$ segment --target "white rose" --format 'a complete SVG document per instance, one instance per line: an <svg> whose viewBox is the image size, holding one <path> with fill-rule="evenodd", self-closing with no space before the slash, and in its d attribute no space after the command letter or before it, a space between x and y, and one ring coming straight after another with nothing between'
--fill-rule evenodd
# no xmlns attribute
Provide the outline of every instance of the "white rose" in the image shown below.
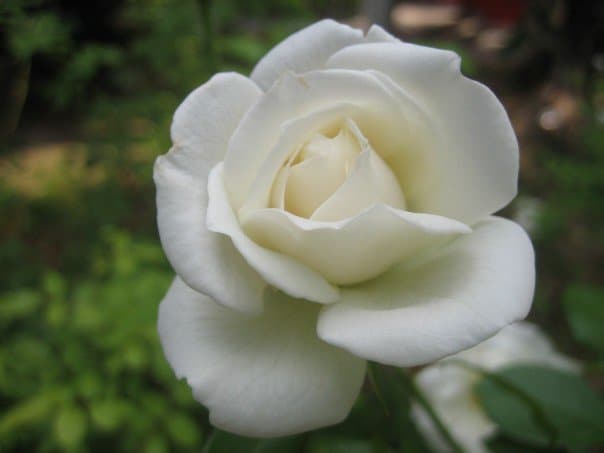
<svg viewBox="0 0 604 453"><path fill-rule="evenodd" d="M482 442L496 431L496 426L492 423L476 400L472 392L473 387L480 375L456 365L446 363L450 358L459 359L490 371L514 364L544 365L568 371L575 371L579 368L574 361L556 352L551 343L545 335L537 326L526 322L519 322L506 327L493 337L474 347L421 370L415 377L417 384L449 431L462 447L469 453L485 453L489 451ZM412 409L412 415L419 429L435 452L446 452L451 451L430 418L421 407L414 405Z"/></svg>
<svg viewBox="0 0 604 453"><path fill-rule="evenodd" d="M506 325L525 316L530 307L534 283L534 258L531 243L522 229L511 221L489 216L507 204L517 193L518 147L510 122L501 104L488 88L461 75L456 53L403 43L374 25L364 37L362 32L326 19L292 35L264 56L249 77L222 72L191 93L176 111L171 131L174 148L156 160L155 170L159 230L164 250L178 275L160 307L159 330L165 354L179 377L186 377L197 399L209 408L212 424L226 430L250 436L279 436L340 422L348 413L364 380L366 359L404 367L423 364L477 344Z"/></svg>

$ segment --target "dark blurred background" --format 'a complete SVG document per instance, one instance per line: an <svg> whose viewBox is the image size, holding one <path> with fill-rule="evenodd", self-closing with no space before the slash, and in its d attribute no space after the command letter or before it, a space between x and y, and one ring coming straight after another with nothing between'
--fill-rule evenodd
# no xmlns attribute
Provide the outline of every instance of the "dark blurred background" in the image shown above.
<svg viewBox="0 0 604 453"><path fill-rule="evenodd" d="M516 219L530 232L538 253L538 288L531 318L551 335L559 349L583 362L591 388L602 391L604 380L604 2L560 0L337 1L319 0L107 0L96 2L73 0L2 0L0 10L0 451L140 451L144 452L197 451L292 451L323 452L426 451L408 416L408 397L390 394L401 406L384 412L374 392L365 391L346 423L297 438L260 444L209 430L206 411L193 400L187 386L175 379L160 350L155 327L157 307L173 274L163 255L156 232L152 162L170 147L169 128L172 114L185 95L217 71L234 70L246 75L267 50L292 32L322 17L332 17L363 29L375 21L406 41L453 49L463 57L462 72L490 86L506 106L521 144L520 196L501 214Z"/></svg>

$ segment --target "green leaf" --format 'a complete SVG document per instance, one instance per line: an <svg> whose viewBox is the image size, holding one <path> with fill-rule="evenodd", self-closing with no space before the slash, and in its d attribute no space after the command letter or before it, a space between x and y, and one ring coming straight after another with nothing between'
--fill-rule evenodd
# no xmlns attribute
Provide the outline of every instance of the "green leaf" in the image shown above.
<svg viewBox="0 0 604 453"><path fill-rule="evenodd" d="M316 435L311 437L305 450L307 453L380 453L389 451L385 445L378 445L375 443L365 440L336 436L326 436Z"/></svg>
<svg viewBox="0 0 604 453"><path fill-rule="evenodd" d="M174 413L167 419L167 428L170 436L176 444L183 446L193 446L199 443L201 436L201 427L185 414L179 413Z"/></svg>
<svg viewBox="0 0 604 453"><path fill-rule="evenodd" d="M91 399L95 397L100 394L103 390L103 382L100 376L91 372L81 372L74 386L78 394L87 399Z"/></svg>
<svg viewBox="0 0 604 453"><path fill-rule="evenodd" d="M128 367L135 370L139 370L143 369L147 362L147 355L143 346L136 343L132 343L127 345L123 353L124 360Z"/></svg>
<svg viewBox="0 0 604 453"><path fill-rule="evenodd" d="M32 290L25 289L4 295L0 301L0 320L13 321L27 317L35 311L39 307L41 300L39 293Z"/></svg>
<svg viewBox="0 0 604 453"><path fill-rule="evenodd" d="M513 366L484 377L475 388L475 392L490 418L497 424L503 433L515 439L537 445L546 446L554 443L572 448L585 448L604 442L604 401L580 376L554 369L538 366Z"/></svg>
<svg viewBox="0 0 604 453"><path fill-rule="evenodd" d="M271 439L256 439L233 435L216 429L202 450L203 453L222 453L226 452L233 453L280 453L285 452L292 453L301 452L304 445L304 436L293 436Z"/></svg>
<svg viewBox="0 0 604 453"><path fill-rule="evenodd" d="M563 297L563 303L571 329L576 340L604 354L604 318L604 290L592 286L574 285L569 288L565 293Z"/></svg>
<svg viewBox="0 0 604 453"><path fill-rule="evenodd" d="M216 429L203 448L202 453L221 453L225 452L234 453L248 453L254 450L258 445L260 441L259 440L245 437L236 436Z"/></svg>
<svg viewBox="0 0 604 453"><path fill-rule="evenodd" d="M0 417L0 439L13 432L18 431L31 424L36 423L48 417L52 410L57 399L57 392L48 392L34 397L12 407Z"/></svg>
<svg viewBox="0 0 604 453"><path fill-rule="evenodd" d="M485 443L490 453L553 453L553 449L533 446L510 439L500 435L497 435L488 439Z"/></svg>
<svg viewBox="0 0 604 453"><path fill-rule="evenodd" d="M64 52L69 48L70 42L69 29L68 24L61 20L58 15L51 13L30 14L24 21L21 21L10 29L9 39L10 49L15 57L23 60L27 60L37 53L54 54Z"/></svg>
<svg viewBox="0 0 604 453"><path fill-rule="evenodd" d="M147 453L168 453L170 450L169 445L166 439L162 435L156 434L149 438L145 445L144 452Z"/></svg>
<svg viewBox="0 0 604 453"><path fill-rule="evenodd" d="M268 439L259 441L256 447L253 451L253 453L280 453L285 452L292 453L301 452L304 446L304 436L292 436L275 439Z"/></svg>
<svg viewBox="0 0 604 453"><path fill-rule="evenodd" d="M104 400L92 403L90 410L91 419L94 424L104 431L112 431L118 428L121 424L126 415L128 408L127 403L119 400L112 399L108 400Z"/></svg>
<svg viewBox="0 0 604 453"><path fill-rule="evenodd" d="M62 302L65 298L67 290L67 285L65 279L61 275L53 271L51 271L44 275L43 280L43 287L46 292L49 296L51 300L56 301L60 301Z"/></svg>
<svg viewBox="0 0 604 453"><path fill-rule="evenodd" d="M79 407L69 405L60 410L54 424L54 431L55 437L58 442L64 449L69 450L81 445L86 434L87 428L87 420L86 415Z"/></svg>

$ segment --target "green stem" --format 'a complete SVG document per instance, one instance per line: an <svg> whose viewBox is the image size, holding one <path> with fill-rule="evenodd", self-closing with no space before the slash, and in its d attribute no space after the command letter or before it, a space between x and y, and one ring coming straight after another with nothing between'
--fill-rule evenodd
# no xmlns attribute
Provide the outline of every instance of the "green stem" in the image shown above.
<svg viewBox="0 0 604 453"><path fill-rule="evenodd" d="M422 391L417 385L409 372L404 370L400 370L405 382L412 396L416 401L424 410L430 418L443 438L450 447L453 452L458 453L464 453L464 449L459 445L440 418Z"/></svg>
<svg viewBox="0 0 604 453"><path fill-rule="evenodd" d="M381 405L385 415L389 417L389 412L388 407L377 382L374 371L374 366L378 366L377 364L369 363L367 369L367 373L369 381L375 393L377 399L380 404Z"/></svg>

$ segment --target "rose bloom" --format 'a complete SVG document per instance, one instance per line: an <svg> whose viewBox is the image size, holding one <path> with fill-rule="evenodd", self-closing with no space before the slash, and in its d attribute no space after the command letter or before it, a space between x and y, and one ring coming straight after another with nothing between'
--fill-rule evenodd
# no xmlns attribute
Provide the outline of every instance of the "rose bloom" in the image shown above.
<svg viewBox="0 0 604 453"><path fill-rule="evenodd" d="M213 425L238 434L262 437L291 434L340 422L349 413L364 379L367 360L398 366L413 366L428 363L477 344L528 313L534 289L534 254L526 233L512 221L490 216L516 196L519 158L516 137L502 105L488 88L463 76L456 53L403 43L375 25L366 33L326 19L296 33L272 49L255 67L250 77L222 72L191 93L176 111L171 130L173 148L155 161L154 176L157 187L158 225L163 248L177 276L159 308L159 331L165 355L178 377L186 378L196 399L208 407Z"/></svg>
<svg viewBox="0 0 604 453"><path fill-rule="evenodd" d="M444 360L421 370L415 377L416 382L442 421L459 444L469 453L485 453L489 451L482 442L496 432L496 426L487 416L472 392L473 386L481 378L477 373L464 368ZM492 371L514 364L542 365L573 372L579 371L577 363L555 351L550 341L537 326L526 322L520 322L506 327L493 337L474 347L450 357ZM451 451L430 418L420 406L414 405L412 409L412 417L434 452L447 452Z"/></svg>

